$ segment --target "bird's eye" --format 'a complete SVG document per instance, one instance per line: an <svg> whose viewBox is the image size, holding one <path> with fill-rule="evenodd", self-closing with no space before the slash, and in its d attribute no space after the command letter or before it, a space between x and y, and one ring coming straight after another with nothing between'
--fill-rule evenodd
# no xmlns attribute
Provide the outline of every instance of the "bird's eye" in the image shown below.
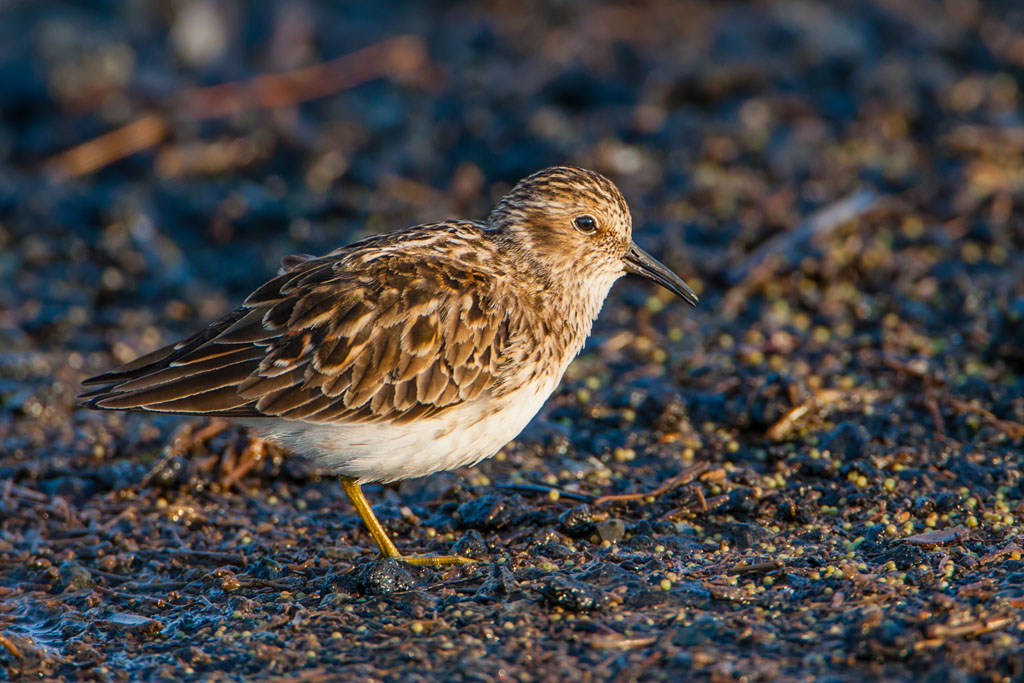
<svg viewBox="0 0 1024 683"><path fill-rule="evenodd" d="M575 228L585 233L593 233L597 228L597 222L591 215L582 215L574 218L573 223Z"/></svg>

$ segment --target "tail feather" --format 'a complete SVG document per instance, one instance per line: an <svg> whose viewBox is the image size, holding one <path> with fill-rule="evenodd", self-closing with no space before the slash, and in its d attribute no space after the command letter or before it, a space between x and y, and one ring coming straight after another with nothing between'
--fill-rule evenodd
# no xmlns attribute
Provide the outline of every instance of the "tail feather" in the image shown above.
<svg viewBox="0 0 1024 683"><path fill-rule="evenodd" d="M82 386L97 387L78 396L80 405L93 409L194 414L214 414L239 417L256 417L255 401L239 396L238 386L252 374L265 354L265 349L248 344L224 344L210 342L246 315L247 309L238 309L192 337L149 353L114 370L85 380Z"/></svg>

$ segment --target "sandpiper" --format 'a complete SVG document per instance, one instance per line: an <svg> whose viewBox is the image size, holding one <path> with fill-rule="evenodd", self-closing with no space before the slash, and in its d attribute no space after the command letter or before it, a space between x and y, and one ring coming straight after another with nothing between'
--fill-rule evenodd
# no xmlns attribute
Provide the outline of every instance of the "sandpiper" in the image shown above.
<svg viewBox="0 0 1024 683"><path fill-rule="evenodd" d="M231 417L246 425L255 433L335 471L383 556L434 566L472 561L462 556L402 556L374 515L360 487L365 483L394 481L470 465L493 455L521 431L548 398L585 341L614 281L629 272L649 278L694 305L698 299L687 283L632 242L630 210L616 185L598 173L574 167L551 167L525 178L497 203L486 222L452 220L413 227L365 239L321 256L287 256L278 275L255 290L239 308L197 333L84 383L102 386L80 397L89 408Z"/></svg>

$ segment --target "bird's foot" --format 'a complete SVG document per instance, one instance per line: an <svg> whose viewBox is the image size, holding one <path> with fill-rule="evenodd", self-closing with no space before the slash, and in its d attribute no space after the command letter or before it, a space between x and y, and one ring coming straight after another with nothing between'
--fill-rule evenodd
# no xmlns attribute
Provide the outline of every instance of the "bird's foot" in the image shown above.
<svg viewBox="0 0 1024 683"><path fill-rule="evenodd" d="M438 567L444 567L478 562L477 560L459 555L433 555L411 556L397 555L393 559L415 566Z"/></svg>

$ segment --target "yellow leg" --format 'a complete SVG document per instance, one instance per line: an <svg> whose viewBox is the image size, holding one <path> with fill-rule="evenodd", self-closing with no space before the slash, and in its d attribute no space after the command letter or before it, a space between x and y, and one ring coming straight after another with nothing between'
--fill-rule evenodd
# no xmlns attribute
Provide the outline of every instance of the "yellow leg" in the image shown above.
<svg viewBox="0 0 1024 683"><path fill-rule="evenodd" d="M360 484L354 479L342 476L341 481L344 490L349 497L365 525L379 547L381 557L397 559L413 565L436 566L442 566L475 562L473 559L457 555L421 556L402 556L373 512L361 489Z"/></svg>

